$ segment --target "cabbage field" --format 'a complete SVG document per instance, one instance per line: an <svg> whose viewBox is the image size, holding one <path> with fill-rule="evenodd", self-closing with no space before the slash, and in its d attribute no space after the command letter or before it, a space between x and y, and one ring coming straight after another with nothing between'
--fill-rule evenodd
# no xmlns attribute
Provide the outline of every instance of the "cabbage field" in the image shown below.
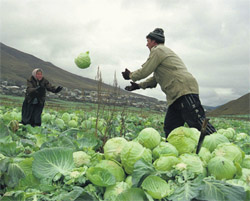
<svg viewBox="0 0 250 201"><path fill-rule="evenodd" d="M0 201L80 201L86 200L93 201L103 200L112 201L148 201L161 200L186 201L190 200L243 201L250 200L250 122L220 118L211 118L210 122L216 127L217 132L211 135L206 136L199 154L195 154L200 132L196 129L185 126L177 128L166 139L163 132L163 126L164 114L136 112L129 113L124 110L114 111L110 109L97 111L90 111L79 109L64 110L48 108L45 107L42 117L42 127L34 127L20 124L21 116L21 107L0 106Z"/></svg>

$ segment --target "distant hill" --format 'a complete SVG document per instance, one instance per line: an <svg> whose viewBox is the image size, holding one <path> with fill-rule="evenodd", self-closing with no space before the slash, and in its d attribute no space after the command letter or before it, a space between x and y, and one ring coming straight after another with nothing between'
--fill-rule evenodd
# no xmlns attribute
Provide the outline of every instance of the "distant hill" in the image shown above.
<svg viewBox="0 0 250 201"><path fill-rule="evenodd" d="M26 80L30 77L31 73L35 68L39 68L43 69L45 76L52 84L59 85L66 87L70 89L89 90L97 91L97 82L96 80L84 77L71 73L60 68L49 62L46 62L32 55L23 52L8 46L0 42L0 53L1 57L0 66L0 81L7 81L15 84L19 86L22 85L26 85ZM102 91L113 91L114 87L110 85L102 83ZM133 96L140 97L144 97L150 100L157 100L157 99L145 96L139 94L133 93ZM131 94L131 92L126 91L120 88L120 94Z"/></svg>
<svg viewBox="0 0 250 201"><path fill-rule="evenodd" d="M215 109L208 113L209 116L228 115L241 115L250 114L250 93L248 93L237 99L229 102Z"/></svg>

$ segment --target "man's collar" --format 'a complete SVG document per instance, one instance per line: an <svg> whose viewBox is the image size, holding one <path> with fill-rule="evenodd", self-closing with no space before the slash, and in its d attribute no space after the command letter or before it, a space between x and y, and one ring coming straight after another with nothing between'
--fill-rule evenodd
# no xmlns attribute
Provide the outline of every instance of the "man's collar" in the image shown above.
<svg viewBox="0 0 250 201"><path fill-rule="evenodd" d="M153 50L154 49L160 44L156 45L150 49Z"/></svg>

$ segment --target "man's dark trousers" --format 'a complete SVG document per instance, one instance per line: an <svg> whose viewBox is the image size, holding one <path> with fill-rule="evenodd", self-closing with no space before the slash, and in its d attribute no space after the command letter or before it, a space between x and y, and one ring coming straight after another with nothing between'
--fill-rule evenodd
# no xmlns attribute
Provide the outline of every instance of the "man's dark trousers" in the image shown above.
<svg viewBox="0 0 250 201"><path fill-rule="evenodd" d="M164 129L166 137L167 138L170 132L176 128L184 125L185 121L187 123L189 127L193 127L199 129L197 130L201 130L202 124L205 118L205 113L204 109L201 104L198 94L188 94L183 96L182 96L176 100L173 104L170 105L166 114L165 120L164 123ZM216 132L216 130L209 122L206 129L206 133L209 134Z"/></svg>

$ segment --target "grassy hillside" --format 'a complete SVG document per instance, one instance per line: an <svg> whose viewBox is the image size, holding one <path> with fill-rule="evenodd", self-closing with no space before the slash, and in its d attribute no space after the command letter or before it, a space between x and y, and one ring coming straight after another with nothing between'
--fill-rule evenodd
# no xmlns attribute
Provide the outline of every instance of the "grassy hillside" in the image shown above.
<svg viewBox="0 0 250 201"><path fill-rule="evenodd" d="M250 93L247 94L235 100L229 102L221 106L210 112L209 113L210 116L227 115L241 115L250 114Z"/></svg>

